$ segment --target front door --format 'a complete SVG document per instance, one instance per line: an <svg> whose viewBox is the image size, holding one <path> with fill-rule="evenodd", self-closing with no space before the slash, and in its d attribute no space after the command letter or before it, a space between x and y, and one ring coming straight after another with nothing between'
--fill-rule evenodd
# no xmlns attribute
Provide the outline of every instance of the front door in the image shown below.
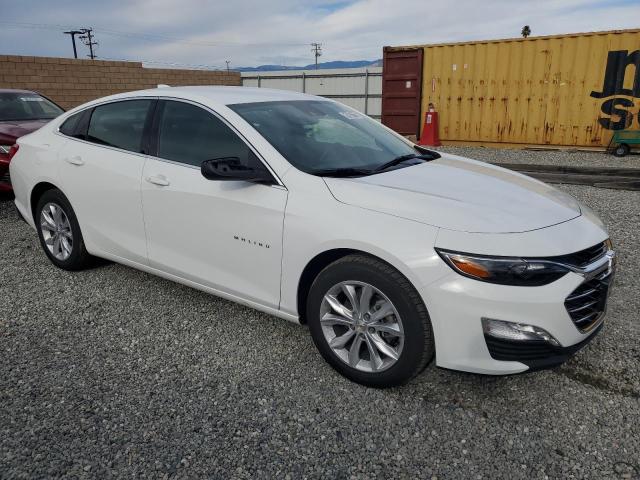
<svg viewBox="0 0 640 480"><path fill-rule="evenodd" d="M244 163L260 161L242 139L220 119L200 106L185 102L168 100L159 102L156 121L158 136L156 157L147 159L143 172L142 195L150 265L165 272L274 308L278 308L280 293L280 279L283 223L287 192L282 186L257 184L241 181L214 181L205 179L200 172L200 165L204 160L226 157L237 157Z"/></svg>

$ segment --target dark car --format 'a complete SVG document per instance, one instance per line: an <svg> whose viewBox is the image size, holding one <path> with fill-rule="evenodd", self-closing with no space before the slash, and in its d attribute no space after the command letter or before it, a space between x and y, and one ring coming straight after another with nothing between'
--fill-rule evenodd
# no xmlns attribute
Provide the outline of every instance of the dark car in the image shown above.
<svg viewBox="0 0 640 480"><path fill-rule="evenodd" d="M11 148L19 137L31 133L65 111L49 99L32 91L0 89L0 192L12 191L9 175L9 163L12 156L10 152Z"/></svg>

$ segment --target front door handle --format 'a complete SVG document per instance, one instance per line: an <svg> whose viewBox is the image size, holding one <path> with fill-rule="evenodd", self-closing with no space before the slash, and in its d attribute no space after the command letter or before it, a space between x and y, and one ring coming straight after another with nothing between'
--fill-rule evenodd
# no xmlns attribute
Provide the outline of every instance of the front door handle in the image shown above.
<svg viewBox="0 0 640 480"><path fill-rule="evenodd" d="M155 176L151 176L146 178L146 181L153 184L160 186L166 186L170 185L170 183L167 178L162 175L157 175Z"/></svg>
<svg viewBox="0 0 640 480"><path fill-rule="evenodd" d="M73 165L80 166L84 165L84 162L80 156L74 156L72 157L67 157L66 160L69 163Z"/></svg>

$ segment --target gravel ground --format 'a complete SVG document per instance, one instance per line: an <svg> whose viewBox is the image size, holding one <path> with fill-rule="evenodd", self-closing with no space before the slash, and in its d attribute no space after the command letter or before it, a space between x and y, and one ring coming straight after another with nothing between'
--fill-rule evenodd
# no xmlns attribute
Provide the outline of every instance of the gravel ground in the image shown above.
<svg viewBox="0 0 640 480"><path fill-rule="evenodd" d="M547 150L543 151L511 149L499 149L476 147L443 146L434 149L487 162L498 163L533 164L593 167L626 168L640 168L640 154L635 153L621 158L599 152L588 152L572 150Z"/></svg>
<svg viewBox="0 0 640 480"><path fill-rule="evenodd" d="M0 201L0 394L0 478L110 478L114 477L169 478L502 478L640 478L640 353L639 300L640 193L572 186L560 187L592 206L609 226L621 258L605 330L592 343L560 369L510 377L486 377L430 368L405 387L382 391L364 388L341 378L324 363L312 344L307 329L123 266L108 264L85 272L69 273L54 268L40 250L35 233L19 220L9 200Z"/></svg>

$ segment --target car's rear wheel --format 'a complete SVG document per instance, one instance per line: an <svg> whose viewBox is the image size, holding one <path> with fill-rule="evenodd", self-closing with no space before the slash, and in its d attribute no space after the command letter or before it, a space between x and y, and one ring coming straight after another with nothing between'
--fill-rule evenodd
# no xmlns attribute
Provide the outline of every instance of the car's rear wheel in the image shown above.
<svg viewBox="0 0 640 480"><path fill-rule="evenodd" d="M48 258L58 267L67 270L79 270L90 266L93 259L86 249L76 216L68 200L60 190L53 189L45 192L39 199L35 212L35 221L41 245Z"/></svg>
<svg viewBox="0 0 640 480"><path fill-rule="evenodd" d="M406 278L391 266L374 258L363 255L349 255L329 265L318 275L311 288L307 305L307 317L313 340L322 355L333 368L351 380L368 386L379 387L390 387L404 383L422 371L434 355L433 337L430 320L425 306L416 290Z"/></svg>

